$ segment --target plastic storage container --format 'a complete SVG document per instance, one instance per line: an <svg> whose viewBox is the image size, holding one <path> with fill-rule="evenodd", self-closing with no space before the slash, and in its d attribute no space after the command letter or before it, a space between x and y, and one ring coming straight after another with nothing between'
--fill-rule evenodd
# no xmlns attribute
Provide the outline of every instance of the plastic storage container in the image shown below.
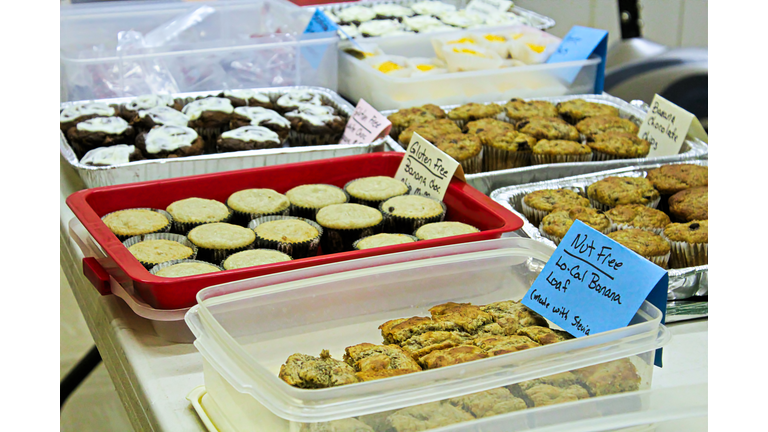
<svg viewBox="0 0 768 432"><path fill-rule="evenodd" d="M400 78L386 75L343 51L351 43L343 41L339 47L339 75L345 78L339 81L339 94L354 102L362 98L379 110L390 110L422 105L429 103L437 105L456 105L471 102L482 103L510 99L514 97L524 98L594 93L597 68L600 62L599 56L587 60L548 64L531 65L494 69L438 74L414 78L410 77ZM372 39L386 55L428 58L436 57L431 40L436 34L421 34ZM484 33L502 29L497 27L485 30L467 30L473 33ZM468 32L463 30L454 33L440 33L439 37ZM367 39L358 42L367 43Z"/></svg>
<svg viewBox="0 0 768 432"><path fill-rule="evenodd" d="M102 261L89 261L84 269L86 276L107 273L154 308L173 309L189 307L195 304L195 294L201 289L209 286L256 276L352 259L417 249L500 237L502 233L517 230L522 226L522 220L483 194L457 179L451 181L443 201L448 209L446 220L461 221L479 228L481 232L385 247L323 255L278 263L180 278L165 278L152 275L143 267L102 222L101 217L113 211L130 208L165 208L174 201L191 197L214 199L224 203L233 192L253 187L271 188L281 193L301 184L324 183L342 187L349 181L360 177L380 175L393 176L403 157L402 153L384 152L369 154L195 176L90 189L76 192L67 198L66 203L108 257ZM92 278L95 284L100 284L101 278Z"/></svg>
<svg viewBox="0 0 768 432"><path fill-rule="evenodd" d="M225 89L310 85L337 89L337 35L333 32L302 35L312 12L284 0L232 0L202 2L146 1L121 2L117 4L62 5L60 15L60 57L62 101L111 98L156 93L173 93Z"/></svg>
<svg viewBox="0 0 768 432"><path fill-rule="evenodd" d="M195 345L202 354L206 389L237 431L305 431L308 423L320 423L361 416L382 417L380 413L457 397L607 362L631 363L639 376L638 390L649 390L652 378L654 350L669 341L669 333L661 323L662 313L646 301L628 327L485 359L373 381L317 390L298 389L287 384L278 377L280 367L290 355L298 352L317 356L323 348L340 361L346 347L363 342L382 343L378 325L390 319L415 316L429 316L428 308L444 302L470 302L477 305L511 299L520 300L555 249L529 239L511 238L497 240L501 248L332 274L254 290L250 288L255 279L211 287L198 293L198 305L190 309L185 319L196 338ZM534 425L508 422L512 418L546 419L545 412L554 407L540 407L478 420L459 430L484 430L486 424L509 424L507 430L526 430ZM600 409L600 404L591 398L573 403L581 408Z"/></svg>

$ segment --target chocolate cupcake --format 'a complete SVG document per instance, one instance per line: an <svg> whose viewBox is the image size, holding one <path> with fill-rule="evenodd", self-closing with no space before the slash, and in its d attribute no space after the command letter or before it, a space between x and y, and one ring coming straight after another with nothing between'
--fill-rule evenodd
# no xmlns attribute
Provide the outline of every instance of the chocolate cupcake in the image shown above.
<svg viewBox="0 0 768 432"><path fill-rule="evenodd" d="M708 186L700 186L681 191L671 196L668 201L670 214L679 221L687 222L697 220L708 220Z"/></svg>
<svg viewBox="0 0 768 432"><path fill-rule="evenodd" d="M559 114L555 105L550 102L537 100L526 101L522 99L514 98L504 105L504 112L509 119L516 123L517 122L532 117L558 118Z"/></svg>
<svg viewBox="0 0 768 432"><path fill-rule="evenodd" d="M300 106L309 105L324 106L322 98L318 93L316 93L304 90L290 90L279 97L274 105L274 109L281 113L284 113L297 110Z"/></svg>
<svg viewBox="0 0 768 432"><path fill-rule="evenodd" d="M173 218L173 232L186 235L191 229L202 224L218 222L227 222L231 219L232 211L225 205L219 201L208 199L193 197L176 201L169 205L166 210Z"/></svg>
<svg viewBox="0 0 768 432"><path fill-rule="evenodd" d="M517 122L516 126L517 130L532 136L538 140L546 139L549 140L559 140L580 141L579 133L577 129L560 118L549 117L530 117Z"/></svg>
<svg viewBox="0 0 768 432"><path fill-rule="evenodd" d="M323 228L315 222L308 219L291 216L264 216L252 220L247 227L255 232L256 238L255 244L257 248L264 248L277 250L298 259L317 255L323 233Z"/></svg>
<svg viewBox="0 0 768 432"><path fill-rule="evenodd" d="M580 121L588 117L599 116L619 116L619 109L609 105L586 101L582 99L572 99L572 100L561 102L556 105L559 114L568 122L575 125Z"/></svg>
<svg viewBox="0 0 768 432"><path fill-rule="evenodd" d="M483 147L480 139L476 136L459 133L440 136L434 144L439 149L457 161L462 167L465 174L474 174L482 172L483 166Z"/></svg>
<svg viewBox="0 0 768 432"><path fill-rule="evenodd" d="M145 234L132 237L124 241L123 244L140 263L148 270L158 264L168 261L186 259L195 259L198 251L196 246L184 236L176 234L166 233L161 233L157 234Z"/></svg>
<svg viewBox="0 0 768 432"><path fill-rule="evenodd" d="M134 129L123 119L116 116L110 117L95 117L78 123L67 131L67 138L71 146L75 151L78 157L82 158L87 152L95 148L110 146L117 144L131 144L134 140Z"/></svg>
<svg viewBox="0 0 768 432"><path fill-rule="evenodd" d="M617 116L593 116L584 119L576 124L577 130L588 138L593 140L596 135L608 132L624 132L633 135L637 135L640 127L628 119L621 118Z"/></svg>
<svg viewBox="0 0 768 432"><path fill-rule="evenodd" d="M668 268L671 248L668 242L661 236L652 232L644 230L632 228L632 229L621 230L610 233L608 237L612 239L664 269Z"/></svg>
<svg viewBox="0 0 768 432"><path fill-rule="evenodd" d="M617 177L611 176L598 181L588 186L587 191L587 195L592 205L597 208L608 210L613 207L624 204L639 204L654 208L657 206L660 200L660 196L658 192L646 178L638 177Z"/></svg>
<svg viewBox="0 0 768 432"><path fill-rule="evenodd" d="M414 231L413 235L420 240L429 240L439 238L449 237L480 232L479 229L471 225L460 222L435 222L426 224Z"/></svg>
<svg viewBox="0 0 768 432"><path fill-rule="evenodd" d="M592 160L592 151L590 147L579 142L567 140L556 140L541 139L532 146L531 163L535 165L576 162L586 162Z"/></svg>
<svg viewBox="0 0 768 432"><path fill-rule="evenodd" d="M495 118L503 109L500 105L493 103L486 104L472 103L469 103L458 106L447 113L448 118L456 122L459 127L462 128L469 122L485 118Z"/></svg>
<svg viewBox="0 0 768 432"><path fill-rule="evenodd" d="M490 134L497 134L509 131L515 131L515 128L513 124L501 120L490 118L482 119L468 122L465 126L466 133L480 136L482 140L481 134L487 133Z"/></svg>
<svg viewBox="0 0 768 432"><path fill-rule="evenodd" d="M164 107L178 110L182 108L182 103L169 95L157 94L149 94L136 97L120 106L120 116L133 125L140 111L146 111L158 107Z"/></svg>
<svg viewBox="0 0 768 432"><path fill-rule="evenodd" d="M281 142L284 142L287 138L291 129L291 122L287 119L276 112L272 110L260 107L237 107L234 110L230 124L230 129L234 129L245 126L261 126L271 130L278 134Z"/></svg>
<svg viewBox="0 0 768 432"><path fill-rule="evenodd" d="M448 119L437 119L419 123L413 124L400 133L398 137L398 142L406 148L410 143L414 132L418 133L421 137L434 144L439 137L450 134L461 134L461 130L456 123Z"/></svg>
<svg viewBox="0 0 768 432"><path fill-rule="evenodd" d="M524 196L521 202L522 210L525 216L534 226L538 226L543 218L557 207L563 210L567 210L573 207L590 207L590 201L573 190L565 189L541 189L529 193Z"/></svg>
<svg viewBox="0 0 768 432"><path fill-rule="evenodd" d="M252 249L235 253L228 256L220 265L226 270L243 268L289 261L293 259L288 255L277 250L267 249Z"/></svg>
<svg viewBox="0 0 768 432"><path fill-rule="evenodd" d="M274 148L278 148L282 146L280 138L278 134L264 127L258 126L244 126L239 128L223 132L217 141L217 151L220 153Z"/></svg>
<svg viewBox="0 0 768 432"><path fill-rule="evenodd" d="M126 240L132 237L146 234L161 233L169 232L172 226L173 218L169 213L163 210L148 208L134 208L121 210L109 213L102 217L102 220L112 233L116 235L121 242Z"/></svg>
<svg viewBox="0 0 768 432"><path fill-rule="evenodd" d="M153 127L149 132L142 132L136 139L136 147L140 149L147 158L152 159L173 158L199 155L203 154L205 146L203 141L196 131L188 127L167 125Z"/></svg>
<svg viewBox="0 0 768 432"><path fill-rule="evenodd" d="M132 125L142 131L147 131L156 126L170 125L175 126L188 127L190 120L188 116L173 108L166 106L158 106L147 110L139 110L137 115L132 121Z"/></svg>
<svg viewBox="0 0 768 432"><path fill-rule="evenodd" d="M190 118L189 127L194 128L204 139L209 141L210 146L215 145L215 139L228 127L229 121L234 109L229 99L213 97L209 97L192 101L183 107L182 112Z"/></svg>
<svg viewBox="0 0 768 432"><path fill-rule="evenodd" d="M289 134L292 146L304 146L321 145L337 143L346 126L346 121L342 117L335 115L332 107L328 106L309 105L300 105L296 110L285 113L285 117L291 122L291 130Z"/></svg>
<svg viewBox="0 0 768 432"><path fill-rule="evenodd" d="M308 184L298 186L291 189L285 194L291 203L291 215L314 220L317 212L322 208L328 205L345 203L349 201L349 195L342 189L332 185L322 184Z"/></svg>
<svg viewBox="0 0 768 432"><path fill-rule="evenodd" d="M96 102L82 102L70 106L64 109L60 113L60 130L66 134L68 130L80 122L97 117L109 117L117 115L118 110L104 103Z"/></svg>
<svg viewBox="0 0 768 432"><path fill-rule="evenodd" d="M378 208L384 216L384 232L411 234L420 227L428 223L443 221L447 212L447 208L443 202L437 200L416 195L405 195L391 198L383 202Z"/></svg>
<svg viewBox="0 0 768 432"><path fill-rule="evenodd" d="M233 212L232 222L246 227L250 221L259 217L273 215L288 216L290 209L290 202L286 196L271 189L244 189L236 192L230 195L227 201L227 205Z"/></svg>
<svg viewBox="0 0 768 432"><path fill-rule="evenodd" d="M650 143L647 141L638 137L634 134L623 132L607 132L596 135L592 139L587 141L587 145L592 149L594 161L601 161L617 159L624 159L641 158L647 156L650 150Z"/></svg>
<svg viewBox="0 0 768 432"><path fill-rule="evenodd" d="M359 239L380 233L382 225L383 217L380 211L374 208L359 204L346 203L331 205L324 207L317 212L316 221L325 230L321 240L321 245L324 254L342 252L354 250L352 245Z"/></svg>
<svg viewBox="0 0 768 432"><path fill-rule="evenodd" d="M232 90L226 90L219 94L218 97L229 99L234 107L245 107L243 106L255 107L272 108L273 106L272 102L268 94L254 90L248 89L234 89Z"/></svg>
<svg viewBox="0 0 768 432"><path fill-rule="evenodd" d="M190 230L186 237L198 247L198 255L199 259L213 263L219 263L229 255L251 248L255 239L255 235L252 230L244 227L232 224L216 222L200 225Z"/></svg>
<svg viewBox="0 0 768 432"><path fill-rule="evenodd" d="M353 248L356 250L362 250L394 245L412 243L419 240L415 236L404 234L381 233L369 236L360 239L353 243Z"/></svg>
<svg viewBox="0 0 768 432"><path fill-rule="evenodd" d="M157 276L173 278L178 277L186 277L215 272L224 271L221 267L204 261L185 259L183 260L174 260L162 263L155 266L150 269L150 273Z"/></svg>
<svg viewBox="0 0 768 432"><path fill-rule="evenodd" d="M373 176L352 180L345 185L344 189L350 197L350 202L369 206L378 209L379 205L384 201L395 196L399 196L407 194L409 189L404 183L391 177L381 176Z"/></svg>
<svg viewBox="0 0 768 432"><path fill-rule="evenodd" d="M133 145L120 144L112 146L95 148L89 151L80 159L80 164L91 166L110 166L119 165L145 159L139 149Z"/></svg>
<svg viewBox="0 0 768 432"><path fill-rule="evenodd" d="M662 235L669 243L671 248L670 268L683 268L704 265L708 264L708 220L694 221L684 223L672 223L666 226Z"/></svg>

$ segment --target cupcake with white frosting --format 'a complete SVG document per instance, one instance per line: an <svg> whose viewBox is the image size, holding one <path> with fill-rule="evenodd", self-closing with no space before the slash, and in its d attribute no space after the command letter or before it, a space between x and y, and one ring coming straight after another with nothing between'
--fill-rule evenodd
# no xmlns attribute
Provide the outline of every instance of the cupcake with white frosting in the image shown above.
<svg viewBox="0 0 768 432"><path fill-rule="evenodd" d="M218 152L228 152L274 148L281 147L281 141L278 134L264 127L258 126L245 126L224 132L217 141L217 148Z"/></svg>
<svg viewBox="0 0 768 432"><path fill-rule="evenodd" d="M359 25L364 22L370 21L376 18L376 13L369 7L355 5L340 10L335 13L336 16L342 25L352 24Z"/></svg>
<svg viewBox="0 0 768 432"><path fill-rule="evenodd" d="M78 157L82 157L89 151L96 148L118 144L127 144L133 142L135 134L134 129L123 118L116 116L110 117L95 117L78 123L67 131L67 139L75 151Z"/></svg>
<svg viewBox="0 0 768 432"><path fill-rule="evenodd" d="M234 107L241 107L245 106L256 107L271 108L273 107L272 102L268 94L250 89L234 89L232 90L225 90L217 97L229 99Z"/></svg>
<svg viewBox="0 0 768 432"><path fill-rule="evenodd" d="M379 37L404 29L400 21L393 19L381 19L379 20L374 20L363 23L358 27L358 31L365 37Z"/></svg>
<svg viewBox="0 0 768 432"><path fill-rule="evenodd" d="M181 157L198 155L202 154L204 150L204 143L202 139L194 129L188 127L171 125L165 125L161 126L157 126L148 132L140 133L136 140L136 147L139 148L146 157L152 159Z"/></svg>
<svg viewBox="0 0 768 432"><path fill-rule="evenodd" d="M141 131L147 131L156 126L169 125L188 127L189 123L189 117L176 109L166 106L157 106L146 110L140 109L131 124Z"/></svg>
<svg viewBox="0 0 768 432"><path fill-rule="evenodd" d="M453 5L445 3L438 1L423 1L410 5L410 8L420 15L438 16L445 13L452 12L456 12L456 7Z"/></svg>
<svg viewBox="0 0 768 432"><path fill-rule="evenodd" d="M292 146L297 146L320 145L337 143L346 126L346 120L338 115L334 114L334 109L329 106L323 106L304 104L299 106L296 110L286 113L285 116L291 123L290 140Z"/></svg>
<svg viewBox="0 0 768 432"><path fill-rule="evenodd" d="M411 8L395 4L385 3L383 4L378 4L373 6L372 9L376 14L376 19L384 20L389 19L394 19L400 21L404 18L413 16L415 13Z"/></svg>
<svg viewBox="0 0 768 432"><path fill-rule="evenodd" d="M113 146L96 148L88 151L79 162L84 165L95 166L110 166L123 164L144 159L140 150L134 145L119 144Z"/></svg>
<svg viewBox="0 0 768 432"><path fill-rule="evenodd" d="M134 123L136 118L141 110L147 110L158 107L165 107L180 110L183 104L170 95L158 94L146 95L138 96L120 106L120 116L130 123Z"/></svg>
<svg viewBox="0 0 768 432"><path fill-rule="evenodd" d="M189 127L193 128L205 139L214 144L219 135L228 127L229 121L234 109L230 100L225 98L211 97L194 100L183 107L182 112L190 118Z"/></svg>
<svg viewBox="0 0 768 432"><path fill-rule="evenodd" d="M275 103L275 110L281 113L284 113L296 110L300 105L315 105L320 106L324 105L322 98L318 93L305 90L290 90L279 97Z"/></svg>
<svg viewBox="0 0 768 432"><path fill-rule="evenodd" d="M281 143L288 137L291 127L290 121L273 110L260 107L252 107L239 107L235 108L230 123L230 129L235 129L245 126L262 126L278 134Z"/></svg>
<svg viewBox="0 0 768 432"><path fill-rule="evenodd" d="M66 134L68 130L80 122L88 120L97 117L109 117L117 115L118 110L104 103L96 102L84 102L71 105L67 107L60 112L60 130Z"/></svg>

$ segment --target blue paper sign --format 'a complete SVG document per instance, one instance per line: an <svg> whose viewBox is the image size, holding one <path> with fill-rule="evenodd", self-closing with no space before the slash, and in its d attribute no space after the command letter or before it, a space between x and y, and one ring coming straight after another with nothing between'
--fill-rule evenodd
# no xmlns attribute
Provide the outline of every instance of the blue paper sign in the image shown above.
<svg viewBox="0 0 768 432"><path fill-rule="evenodd" d="M573 26L569 32L563 39L558 48L549 58L547 63L556 63L581 60L585 60L594 54L600 57L601 61L597 70L595 86L595 94L600 94L603 92L605 76L605 68L607 52L608 31L579 26ZM567 79L572 82L576 77L579 72L574 72L572 76Z"/></svg>
<svg viewBox="0 0 768 432"><path fill-rule="evenodd" d="M311 33L321 33L334 31L338 31L338 26L325 14L321 10L316 9L305 30L303 40L313 39ZM303 55L314 69L318 68L328 47L327 43L318 45L302 47L301 51Z"/></svg>
<svg viewBox="0 0 768 432"><path fill-rule="evenodd" d="M578 220L573 224L521 302L577 338L628 326L645 299L666 314L668 275L667 271ZM657 349L656 364L661 366L661 351Z"/></svg>

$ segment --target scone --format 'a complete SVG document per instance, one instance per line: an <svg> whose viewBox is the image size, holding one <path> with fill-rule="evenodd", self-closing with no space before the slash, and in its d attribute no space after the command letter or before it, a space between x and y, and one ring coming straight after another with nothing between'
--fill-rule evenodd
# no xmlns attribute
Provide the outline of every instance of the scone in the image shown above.
<svg viewBox="0 0 768 432"><path fill-rule="evenodd" d="M661 236L652 232L634 228L611 232L608 237L612 239L638 254L646 258L655 264L666 269L670 258L670 253L671 249L669 243Z"/></svg>

